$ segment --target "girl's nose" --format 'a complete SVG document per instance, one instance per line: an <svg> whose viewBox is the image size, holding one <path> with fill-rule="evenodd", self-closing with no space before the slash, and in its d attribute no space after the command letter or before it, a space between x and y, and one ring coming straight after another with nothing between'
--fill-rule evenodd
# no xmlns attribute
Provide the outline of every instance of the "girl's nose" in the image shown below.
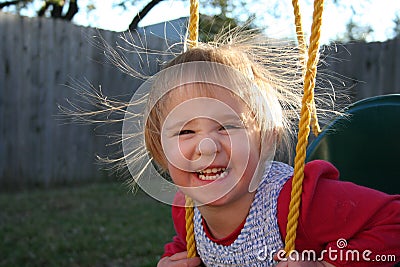
<svg viewBox="0 0 400 267"><path fill-rule="evenodd" d="M217 141L210 138L203 138L205 139L201 139L197 147L197 148L196 152L201 155L215 155L220 149L220 145Z"/></svg>

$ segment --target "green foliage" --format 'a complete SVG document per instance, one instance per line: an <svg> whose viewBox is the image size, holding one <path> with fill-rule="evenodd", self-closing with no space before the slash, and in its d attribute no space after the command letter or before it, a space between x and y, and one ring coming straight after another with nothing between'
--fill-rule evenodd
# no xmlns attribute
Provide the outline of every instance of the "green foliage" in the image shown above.
<svg viewBox="0 0 400 267"><path fill-rule="evenodd" d="M7 8L6 10L14 13L21 14L25 11L28 11L28 13L36 13L40 17L44 16L49 17L62 19L71 21L76 14L79 10L78 5L78 0L17 0L13 1L0 1L0 9ZM37 8L38 5L41 8Z"/></svg>
<svg viewBox="0 0 400 267"><path fill-rule="evenodd" d="M155 266L163 250L163 245L170 240L174 232L170 215L170 207L157 202L140 191L132 195L125 186L118 184L96 184L83 187L69 188L17 193L4 193L0 195L0 266L52 266L56 267L69 266Z"/></svg>
<svg viewBox="0 0 400 267"><path fill-rule="evenodd" d="M239 21L235 20L237 19L227 17L223 15L219 15L209 16L201 14L199 20L199 40L204 42L213 41L215 36L219 34L224 33L236 27L241 26L245 30L247 30L256 27L247 21L243 26Z"/></svg>
<svg viewBox="0 0 400 267"><path fill-rule="evenodd" d="M200 15L199 22L199 40L205 42L211 41L213 40L215 35L219 33L222 29L227 29L236 27L239 24L234 19L226 17L222 15L209 16L205 15Z"/></svg>
<svg viewBox="0 0 400 267"><path fill-rule="evenodd" d="M346 25L346 31L343 35L338 37L336 40L345 43L358 41L356 42L367 42L373 31L372 27L368 25L360 25L356 23L351 19L350 20Z"/></svg>
<svg viewBox="0 0 400 267"><path fill-rule="evenodd" d="M394 25L393 32L393 37L396 38L400 37L400 12L396 13L396 16L393 21Z"/></svg>

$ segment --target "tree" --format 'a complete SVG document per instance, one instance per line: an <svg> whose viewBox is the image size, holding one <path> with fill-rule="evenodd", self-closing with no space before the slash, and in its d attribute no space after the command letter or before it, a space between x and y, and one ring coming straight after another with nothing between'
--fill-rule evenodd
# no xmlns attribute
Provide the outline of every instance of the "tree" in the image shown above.
<svg viewBox="0 0 400 267"><path fill-rule="evenodd" d="M40 9L36 10L36 14L40 17L47 16L54 18L57 18L66 20L71 21L76 14L77 14L79 10L77 0L43 0ZM13 6L17 10L18 14L22 9L34 9L35 4L39 2L34 0L18 0L14 1L8 1L0 2L0 9ZM66 8L66 12L62 12L65 10Z"/></svg>
<svg viewBox="0 0 400 267"><path fill-rule="evenodd" d="M151 9L155 6L160 2L164 0L152 0L139 12L137 14L133 19L128 28L129 30L133 30L137 29L139 23L141 19L145 17Z"/></svg>
<svg viewBox="0 0 400 267"><path fill-rule="evenodd" d="M78 0L18 0L14 1L0 1L0 9L13 7L14 13L20 13L24 10L34 10L35 14L40 17L44 16L54 18L59 18L71 21L78 12L80 10L78 6ZM216 14L210 16L202 15L200 18L202 26L207 34L202 33L204 37L208 34L208 38L217 32L223 26L227 27L228 25L235 26L240 24L239 20L232 15L232 11L236 9L242 10L242 13L246 11L244 3L240 3L239 9L231 0L214 0L210 1L204 0L200 0L201 10L209 8L208 10L213 9ZM113 0L114 4L114 7L119 7L128 12L131 6L137 6L145 3L144 7L137 14L133 15L132 21L127 29L132 30L137 29L139 22L158 4L164 0ZM88 11L96 9L96 2L91 0L86 7L87 12ZM41 3L41 7L39 9L35 8ZM188 0L180 0L184 2Z"/></svg>
<svg viewBox="0 0 400 267"><path fill-rule="evenodd" d="M200 37L204 40L210 38L217 30L223 26L227 27L246 24L247 18L251 17L255 18L259 9L253 9L254 14L251 12L252 4L261 2L257 1L227 0L200 0L200 9L203 14L200 16L202 33ZM6 10L19 14L29 11L28 13L43 16L68 20L71 21L78 12L88 12L96 8L100 1L88 0L87 8L78 5L78 0L10 0L0 1L0 9L8 8ZM116 7L120 7L124 12L128 12L134 6L143 6L139 12L132 15L132 20L126 29L133 30L137 28L140 21L156 6L164 0L108 0ZM371 26L358 25L352 18L347 24L347 30L343 35L338 37L340 41L351 41L358 40L365 41L369 40L373 31ZM282 1L274 0L261 3L263 12L271 18L287 17L287 21L293 18L286 1ZM365 10L374 1L370 0L361 1L356 4L341 0L333 0L333 4L339 8L350 8L355 16L361 16L363 7ZM399 36L400 20L398 14L395 23L395 27L391 36ZM260 19L260 14L257 14L257 18L253 24L263 25ZM312 1L307 0L307 5L312 5ZM188 2L188 0L174 0ZM274 22L267 24L272 26Z"/></svg>
<svg viewBox="0 0 400 267"><path fill-rule="evenodd" d="M362 42L366 42L370 36L373 32L372 26L368 25L360 25L356 23L355 23L353 19L349 19L351 20L346 24L346 31L343 35L338 38L338 41L345 42L352 42L357 41Z"/></svg>
<svg viewBox="0 0 400 267"><path fill-rule="evenodd" d="M238 8L232 1L228 0L216 0L208 1L204 0L200 2L200 10L208 8L214 9L217 14L215 15L208 15L200 13L199 22L200 31L199 34L199 39L202 41L208 41L213 40L215 34L219 33L221 29L227 29L235 27L245 23L238 20L237 17L233 16L232 11ZM150 0L133 19L129 26L129 30L133 30L137 29L139 22L159 3L164 0ZM130 0L132 1L122 1L116 5L119 6L126 10L130 8L126 5L129 3L132 5L139 4L137 3L141 1ZM241 2L239 5L242 12L246 12L245 3ZM255 26L252 25L246 21L247 28Z"/></svg>
<svg viewBox="0 0 400 267"><path fill-rule="evenodd" d="M64 15L63 10L66 3L64 0L47 0L39 11L37 16L42 16L50 9L51 9L50 13L52 18L59 18L71 21L72 19L78 11L79 10L77 2L79 0L69 0L69 3L67 11Z"/></svg>
<svg viewBox="0 0 400 267"><path fill-rule="evenodd" d="M393 38L399 38L400 36L400 13L397 13L395 19L394 17L393 21L395 25L393 29Z"/></svg>
<svg viewBox="0 0 400 267"><path fill-rule="evenodd" d="M240 24L240 23L236 16L232 16L232 10L236 10L236 5L230 0L204 0L200 1L201 11L204 8L210 8L216 10L217 15L207 16L200 16L200 20L206 25L206 30L211 29L210 33L215 33L215 28L223 26L232 25L236 25ZM129 30L133 30L137 29L139 22L158 4L164 0L151 0L135 15L132 21L129 26ZM137 5L144 1L136 0L132 0L128 1L124 0L115 5L121 7L126 10L129 9L128 5ZM240 5L242 12L247 12L245 8L246 4L241 1ZM212 26L211 26L210 22L212 22ZM209 19L212 18L212 21Z"/></svg>
<svg viewBox="0 0 400 267"><path fill-rule="evenodd" d="M219 15L210 16L202 14L200 14L199 23L199 40L203 42L213 41L215 36L218 34L224 33L238 26L239 26L245 30L253 29L252 33L258 32L255 25L251 24L252 18L250 17L248 22L243 23L243 25L235 19L227 17L221 14Z"/></svg>

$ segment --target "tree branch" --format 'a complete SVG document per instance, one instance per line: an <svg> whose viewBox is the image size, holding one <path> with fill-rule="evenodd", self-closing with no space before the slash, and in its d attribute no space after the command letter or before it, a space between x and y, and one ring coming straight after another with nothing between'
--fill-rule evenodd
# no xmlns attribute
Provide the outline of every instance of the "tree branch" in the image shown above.
<svg viewBox="0 0 400 267"><path fill-rule="evenodd" d="M63 5L61 5L57 3L53 3L51 4L52 6L51 17L54 18L62 18L62 13Z"/></svg>
<svg viewBox="0 0 400 267"><path fill-rule="evenodd" d="M69 3L69 7L67 12L63 17L63 19L70 21L72 20L72 19L78 11L79 10L77 2L79 0L70 0Z"/></svg>
<svg viewBox="0 0 400 267"><path fill-rule="evenodd" d="M38 12L38 17L40 17L44 16L45 13L48 8L49 8L50 4L47 2L45 2L45 3Z"/></svg>
<svg viewBox="0 0 400 267"><path fill-rule="evenodd" d="M134 17L130 25L129 26L129 30L133 30L137 29L138 25L142 18L146 16L152 8L162 1L164 0L152 0Z"/></svg>
<svg viewBox="0 0 400 267"><path fill-rule="evenodd" d="M22 0L17 0L15 1L11 1L0 3L0 9L4 8L5 7L18 4L20 2L25 2Z"/></svg>

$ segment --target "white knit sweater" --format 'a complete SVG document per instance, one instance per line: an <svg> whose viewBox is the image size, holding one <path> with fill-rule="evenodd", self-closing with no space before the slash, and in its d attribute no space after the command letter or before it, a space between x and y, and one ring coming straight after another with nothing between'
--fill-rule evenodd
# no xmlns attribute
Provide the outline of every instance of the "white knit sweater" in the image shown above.
<svg viewBox="0 0 400 267"><path fill-rule="evenodd" d="M215 243L208 238L203 228L201 215L198 209L195 207L194 222L194 227L196 243L198 252L204 264L211 267L228 266L246 266L250 267L261 266L273 266L275 263L272 258L273 254L283 247L277 220L277 200L280 192L284 184L293 174L293 167L279 162L273 162L264 175L262 180L258 188L245 223L243 228L237 239L231 245L227 246L220 245Z"/></svg>

